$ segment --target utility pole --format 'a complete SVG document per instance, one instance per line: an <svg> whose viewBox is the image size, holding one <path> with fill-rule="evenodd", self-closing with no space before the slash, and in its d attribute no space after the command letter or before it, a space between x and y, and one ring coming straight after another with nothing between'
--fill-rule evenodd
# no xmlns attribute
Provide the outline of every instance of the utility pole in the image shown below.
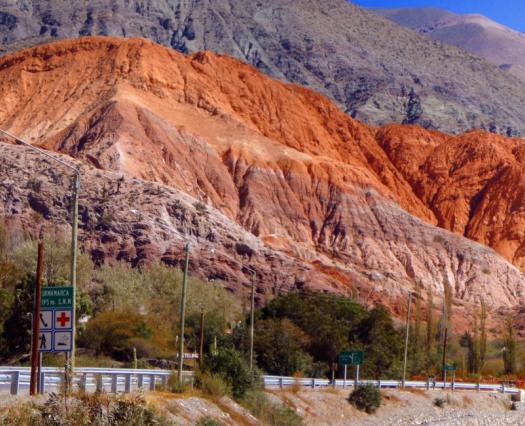
<svg viewBox="0 0 525 426"><path fill-rule="evenodd" d="M187 285L187 281L189 261L189 243L187 243L185 247L185 259L183 280L182 291L181 308L180 313L180 325L179 348L179 361L178 380L181 387L183 383L183 371L184 349L184 339L185 317L186 299Z"/></svg>
<svg viewBox="0 0 525 426"><path fill-rule="evenodd" d="M70 282L73 289L72 326L72 336L73 334L72 342L71 355L69 359L69 372L73 381L74 381L75 360L76 336L76 306L77 280L76 267L77 263L78 225L78 199L80 188L80 175L77 169L74 176L73 187L72 216L72 228L71 251Z"/></svg>
<svg viewBox="0 0 525 426"><path fill-rule="evenodd" d="M253 371L254 347L254 320L255 298L256 274L256 270L251 270L252 274L251 300L250 323L250 371Z"/></svg>
<svg viewBox="0 0 525 426"><path fill-rule="evenodd" d="M203 364L203 359L204 339L204 310L201 311L200 327L200 331L199 360L199 365L202 366Z"/></svg>
<svg viewBox="0 0 525 426"><path fill-rule="evenodd" d="M445 327L444 333L443 346L442 368L442 372L443 382L445 382L446 378L446 368L445 370L446 364L446 355L447 341L447 337L448 327Z"/></svg>
<svg viewBox="0 0 525 426"><path fill-rule="evenodd" d="M448 317L449 313L448 312L446 292L443 301L442 325L443 339L442 362L442 380L445 384L446 379L446 372L445 368L446 364L446 349L447 345L448 323Z"/></svg>
<svg viewBox="0 0 525 426"><path fill-rule="evenodd" d="M38 244L38 251L37 270L35 295L34 299L33 322L32 344L31 361L30 395L34 396L37 392L37 378L39 358L39 348L40 326L40 311L42 287L43 266L44 246L42 240Z"/></svg>
<svg viewBox="0 0 525 426"><path fill-rule="evenodd" d="M408 305L406 321L405 343L404 352L403 372L402 383L402 388L405 388L406 375L407 361L408 350L409 336L410 315L411 305L411 297L412 295L410 291L408 293Z"/></svg>

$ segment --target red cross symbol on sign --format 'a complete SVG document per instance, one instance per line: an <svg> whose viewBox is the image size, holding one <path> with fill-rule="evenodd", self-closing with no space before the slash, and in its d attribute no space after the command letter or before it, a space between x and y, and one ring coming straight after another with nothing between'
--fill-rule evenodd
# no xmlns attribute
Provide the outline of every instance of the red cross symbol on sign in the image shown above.
<svg viewBox="0 0 525 426"><path fill-rule="evenodd" d="M56 320L58 324L59 322L61 327L65 327L66 325L70 320L70 318L65 312L61 312L60 317L57 317Z"/></svg>

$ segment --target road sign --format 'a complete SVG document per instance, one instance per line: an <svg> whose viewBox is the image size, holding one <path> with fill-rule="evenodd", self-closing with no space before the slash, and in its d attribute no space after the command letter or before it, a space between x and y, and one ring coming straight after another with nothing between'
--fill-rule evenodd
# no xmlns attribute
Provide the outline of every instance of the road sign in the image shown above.
<svg viewBox="0 0 525 426"><path fill-rule="evenodd" d="M42 293L40 319L40 328L42 332L40 335L40 351L45 352L68 352L72 350L72 341L73 337L72 332L74 318L73 305L73 287L42 287Z"/></svg>
<svg viewBox="0 0 525 426"><path fill-rule="evenodd" d="M73 287L43 287L42 290L41 309L59 308L73 308Z"/></svg>
<svg viewBox="0 0 525 426"><path fill-rule="evenodd" d="M55 310L54 313L55 313L54 328L55 330L60 329L71 329L72 327L72 317L73 317L71 308L68 310Z"/></svg>
<svg viewBox="0 0 525 426"><path fill-rule="evenodd" d="M359 365L363 364L364 352L362 351L348 351L346 352L340 352L339 355L339 364L342 365Z"/></svg>
<svg viewBox="0 0 525 426"><path fill-rule="evenodd" d="M41 311L40 314L40 330L44 331L47 330L51 330L53 327L53 311Z"/></svg>
<svg viewBox="0 0 525 426"><path fill-rule="evenodd" d="M41 352L51 352L52 350L52 340L53 334L52 332L42 331L39 336L38 346L38 350Z"/></svg>
<svg viewBox="0 0 525 426"><path fill-rule="evenodd" d="M445 367L445 371L455 371L456 369L456 365L450 364L446 364Z"/></svg>
<svg viewBox="0 0 525 426"><path fill-rule="evenodd" d="M72 345L72 331L55 331L54 336L54 343L53 348L54 352L67 352L71 351Z"/></svg>

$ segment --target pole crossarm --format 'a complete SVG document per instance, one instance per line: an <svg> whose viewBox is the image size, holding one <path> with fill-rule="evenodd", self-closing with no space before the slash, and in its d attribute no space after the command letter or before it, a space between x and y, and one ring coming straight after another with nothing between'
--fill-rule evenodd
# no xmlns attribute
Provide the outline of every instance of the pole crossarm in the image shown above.
<svg viewBox="0 0 525 426"><path fill-rule="evenodd" d="M0 133L1 133L12 139L16 142L21 144L39 153L44 156L53 160L59 163L65 167L71 170L76 174L80 174L80 170L64 161L56 157L45 150L37 147L29 143L7 131L0 128Z"/></svg>

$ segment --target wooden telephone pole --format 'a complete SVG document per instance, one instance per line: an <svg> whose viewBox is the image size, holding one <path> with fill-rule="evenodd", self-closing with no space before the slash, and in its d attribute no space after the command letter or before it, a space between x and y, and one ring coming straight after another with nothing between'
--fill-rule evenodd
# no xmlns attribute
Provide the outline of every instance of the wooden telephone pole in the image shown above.
<svg viewBox="0 0 525 426"><path fill-rule="evenodd" d="M31 395L36 395L37 391L37 374L39 358L39 348L40 326L40 311L42 287L43 267L44 247L41 241L38 244L38 250L37 271L35 295L34 300L33 319L32 345L31 360L30 394Z"/></svg>

